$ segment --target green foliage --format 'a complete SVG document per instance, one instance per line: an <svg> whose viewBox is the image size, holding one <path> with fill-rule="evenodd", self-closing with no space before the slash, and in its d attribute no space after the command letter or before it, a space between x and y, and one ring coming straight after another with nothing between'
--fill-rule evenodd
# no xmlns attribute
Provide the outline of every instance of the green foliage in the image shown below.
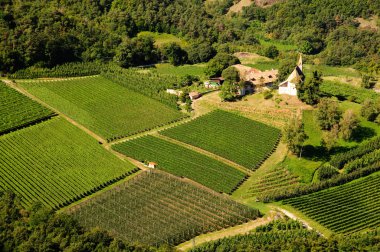
<svg viewBox="0 0 380 252"><path fill-rule="evenodd" d="M0 81L0 135L4 134L17 129L42 121L54 116L54 112L42 106L36 102L25 96L13 89L9 87L4 83Z"/></svg>
<svg viewBox="0 0 380 252"><path fill-rule="evenodd" d="M257 197L258 199L265 202L287 199L304 195L306 195L336 186L342 185L348 183L352 181L369 175L376 172L380 171L380 161L370 165L359 169L350 173L343 173L326 180L318 182L315 182L309 185L303 185L301 184L286 188L282 188L278 189L268 192L263 193Z"/></svg>
<svg viewBox="0 0 380 252"><path fill-rule="evenodd" d="M320 181L332 178L334 176L338 175L339 173L339 171L334 167L328 164L324 164L326 165L322 165L317 171L317 177L319 181Z"/></svg>
<svg viewBox="0 0 380 252"><path fill-rule="evenodd" d="M9 76L10 78L15 79L23 79L46 78L52 78L73 77L96 75L100 74L102 70L106 69L108 66L107 64L96 62L83 62L85 63L78 62L73 63L68 63L50 68L31 67L24 69L20 70Z"/></svg>
<svg viewBox="0 0 380 252"><path fill-rule="evenodd" d="M194 151L170 142L151 136L146 136L119 144L113 147L113 149L125 155L141 161L155 162L158 163L158 168L179 176L183 176L193 180L218 192L231 193L245 178L245 174L219 161L218 161Z"/></svg>
<svg viewBox="0 0 380 252"><path fill-rule="evenodd" d="M222 71L230 66L240 63L239 59L234 56L224 53L218 53L215 57L208 62L207 68L205 71L206 75L210 77L214 77L222 75Z"/></svg>
<svg viewBox="0 0 380 252"><path fill-rule="evenodd" d="M350 173L356 170L358 170L370 165L375 164L380 162L380 150L378 149L364 155L359 158L357 158L346 164L343 168L345 173Z"/></svg>
<svg viewBox="0 0 380 252"><path fill-rule="evenodd" d="M170 43L165 45L161 48L161 53L164 59L167 59L172 65L177 66L185 64L187 61L187 52L181 48L178 44L174 43Z"/></svg>
<svg viewBox="0 0 380 252"><path fill-rule="evenodd" d="M377 227L380 223L380 213L378 210L380 203L378 200L378 188L377 186L380 181L380 173L358 181L328 190L321 191L316 193L284 201L284 204L288 204L301 211L309 217L315 220L336 233L348 233L362 230L368 228Z"/></svg>
<svg viewBox="0 0 380 252"><path fill-rule="evenodd" d="M323 132L322 141L322 147L323 145L326 149L328 153L329 152L333 149L332 148L336 146L339 138L339 126L338 124L334 124L330 130L331 131L325 131ZM348 134L346 129L345 133Z"/></svg>
<svg viewBox="0 0 380 252"><path fill-rule="evenodd" d="M263 55L264 53L264 57L265 56L272 59L277 58L279 55L279 51L276 46L272 45L268 47L264 50Z"/></svg>
<svg viewBox="0 0 380 252"><path fill-rule="evenodd" d="M1 176L0 183L2 189L12 190L21 197L21 203L25 206L31 206L34 202L39 201L47 207L56 209L67 205L79 199L89 195L120 179L124 178L133 172L134 167L130 164L119 159L106 151L91 137L63 119L55 118L28 128L0 137L0 144L2 151L0 158L0 172Z"/></svg>
<svg viewBox="0 0 380 252"><path fill-rule="evenodd" d="M220 89L220 91L219 95L223 102L224 101L235 101L238 97L238 87L236 84L229 82L224 82Z"/></svg>
<svg viewBox="0 0 380 252"><path fill-rule="evenodd" d="M236 68L231 66L223 70L222 74L222 78L223 76L225 82L228 82L234 84L238 83L240 80L240 75Z"/></svg>
<svg viewBox="0 0 380 252"><path fill-rule="evenodd" d="M294 116L289 121L286 125L283 130L283 142L285 142L291 152L297 155L302 153L303 145L305 141L306 141L308 137L305 132L303 121L298 118Z"/></svg>
<svg viewBox="0 0 380 252"><path fill-rule="evenodd" d="M352 149L343 153L337 154L331 157L330 164L339 169L343 168L345 164L362 156L377 149L380 149L380 138L376 138L372 140L371 140Z"/></svg>
<svg viewBox="0 0 380 252"><path fill-rule="evenodd" d="M296 175L289 171L285 166L278 166L260 178L257 183L254 183L249 189L249 193L256 195L266 192L267 193L273 190L284 189L288 187L299 183L300 178Z"/></svg>
<svg viewBox="0 0 380 252"><path fill-rule="evenodd" d="M207 62L215 56L216 52L215 50L210 43L206 42L199 42L201 43L194 42L187 48L186 49L188 55L188 59L190 63L194 64L203 62Z"/></svg>
<svg viewBox="0 0 380 252"><path fill-rule="evenodd" d="M264 99L266 99L267 100L272 98L273 96L273 94L271 90L265 90L263 93Z"/></svg>
<svg viewBox="0 0 380 252"><path fill-rule="evenodd" d="M141 72L137 69L123 69L117 66L113 66L102 72L102 76L128 89L133 91L144 95L148 97L156 100L173 108L178 108L177 97L167 93L166 89L176 87L181 82L180 78L172 75L164 74L159 74L155 72L147 72L143 71Z"/></svg>
<svg viewBox="0 0 380 252"><path fill-rule="evenodd" d="M362 103L367 99L377 99L378 96L379 95L372 90L368 90L363 88L356 88L349 84L340 83L340 82L323 81L320 86L320 90L322 94L329 96L334 96L341 100L345 100L349 99L354 102L358 103Z"/></svg>
<svg viewBox="0 0 380 252"><path fill-rule="evenodd" d="M273 151L279 139L280 133L278 129L266 125L235 114L220 110L217 110L210 113L191 121L191 122L161 132L161 134L198 147L208 151L244 166L252 170L258 168L262 163Z"/></svg>
<svg viewBox="0 0 380 252"><path fill-rule="evenodd" d="M322 82L322 79L321 74L316 71L314 71L312 77L305 80L304 82L304 76L301 76L301 80L299 80L299 82L297 86L298 96L299 99L307 104L311 105L315 105L319 100L320 96L320 86Z"/></svg>
<svg viewBox="0 0 380 252"><path fill-rule="evenodd" d="M357 128L359 124L359 121L357 115L353 112L354 111L350 109L345 111L341 120L339 124L340 126L340 132L343 139L347 141L348 140L350 140L354 132Z"/></svg>
<svg viewBox="0 0 380 252"><path fill-rule="evenodd" d="M323 97L320 101L316 115L319 125L322 130L330 130L334 125L339 124L339 122L342 116L342 112L340 111L338 106L338 102L332 99L324 98Z"/></svg>
<svg viewBox="0 0 380 252"><path fill-rule="evenodd" d="M115 52L114 60L120 67L127 68L133 66L137 66L153 64L153 63L157 62L158 56L157 48L154 45L154 41L152 37L146 36L139 36L141 37L134 38L130 40L128 39L124 40L118 47Z"/></svg>
<svg viewBox="0 0 380 252"><path fill-rule="evenodd" d="M55 214L47 209L38 204L33 205L30 209L26 210L19 204L19 200L12 192L0 192L0 217L1 215L0 227L2 234L0 237L0 250L5 252L16 251L108 251L116 252L120 251L139 252L148 252L160 251L157 249L139 245L132 245L113 238L107 233L98 229L93 229L86 231L78 223L74 218L65 214Z"/></svg>
<svg viewBox="0 0 380 252"><path fill-rule="evenodd" d="M361 108L361 116L365 118L366 120L371 121L375 121L378 116L380 113L380 98L376 99L378 100L368 99L367 99L363 102L363 106Z"/></svg>
<svg viewBox="0 0 380 252"><path fill-rule="evenodd" d="M58 81L37 81L25 82L19 83L31 93L60 111L71 117L79 123L83 125L109 141L148 130L183 118L184 114L174 108L168 106L134 91L128 89L132 84L141 85L148 82L151 86L160 81L158 78L154 83L149 83L151 77L143 78L138 78L145 75L134 72L129 72L132 74L122 80L129 84L126 88L100 76Z"/></svg>
<svg viewBox="0 0 380 252"><path fill-rule="evenodd" d="M73 212L75 218L86 227L95 227L99 226L111 231L119 237L131 242L138 241L147 244L155 245L168 243L174 245L184 242L200 234L215 231L254 219L259 217L259 211L237 203L221 195L183 181L176 177L156 171L150 171L132 179L116 188L101 195L97 198L81 205L77 210Z"/></svg>

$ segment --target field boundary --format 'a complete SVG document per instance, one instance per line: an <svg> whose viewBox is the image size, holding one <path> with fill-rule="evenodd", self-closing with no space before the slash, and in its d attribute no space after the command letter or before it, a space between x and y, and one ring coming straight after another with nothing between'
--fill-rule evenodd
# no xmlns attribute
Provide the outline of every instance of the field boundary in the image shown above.
<svg viewBox="0 0 380 252"><path fill-rule="evenodd" d="M202 245L202 244L213 241L238 235L243 235L248 233L257 227L268 224L275 219L278 213L271 211L270 214L265 217L260 218L238 225L217 231L210 233L204 234L197 236L190 240L180 244L175 247L181 251L187 251L196 246Z"/></svg>

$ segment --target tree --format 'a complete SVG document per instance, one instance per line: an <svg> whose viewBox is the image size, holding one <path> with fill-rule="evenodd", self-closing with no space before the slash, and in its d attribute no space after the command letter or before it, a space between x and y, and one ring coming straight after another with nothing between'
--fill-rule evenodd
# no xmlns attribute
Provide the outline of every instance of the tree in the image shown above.
<svg viewBox="0 0 380 252"><path fill-rule="evenodd" d="M172 65L176 66L184 64L187 62L187 52L180 47L177 43L170 43L165 45L164 45L161 50L161 53L164 59L167 59Z"/></svg>
<svg viewBox="0 0 380 252"><path fill-rule="evenodd" d="M224 82L220 90L221 90L219 95L223 101L232 101L236 99L237 97L238 87L237 85L230 82Z"/></svg>
<svg viewBox="0 0 380 252"><path fill-rule="evenodd" d="M371 99L367 99L363 102L361 110L361 114L366 120L370 121L374 121L380 113L380 99L376 100L378 101L374 101Z"/></svg>
<svg viewBox="0 0 380 252"><path fill-rule="evenodd" d="M239 82L240 81L240 77L239 73L235 67L229 66L231 67L226 68L222 73L222 77L224 78L225 82L229 82L235 84Z"/></svg>
<svg viewBox="0 0 380 252"><path fill-rule="evenodd" d="M371 77L367 75L363 75L362 78L361 87L368 89L371 88L371 81L370 83Z"/></svg>
<svg viewBox="0 0 380 252"><path fill-rule="evenodd" d="M276 46L272 45L268 47L264 50L264 56L265 56L269 58L273 59L277 57L278 57L279 53L279 51Z"/></svg>
<svg viewBox="0 0 380 252"><path fill-rule="evenodd" d="M330 130L334 125L339 124L339 122L341 118L341 114L342 114L338 107L338 103L334 100L327 98L322 98L318 106L317 115L316 113L317 120L321 129L324 130Z"/></svg>
<svg viewBox="0 0 380 252"><path fill-rule="evenodd" d="M324 146L329 153L333 147L335 147L339 138L339 125L337 124L335 124L331 129L330 131L325 131L323 132L322 141L322 146Z"/></svg>
<svg viewBox="0 0 380 252"><path fill-rule="evenodd" d="M340 129L341 135L344 140L348 140L351 139L353 133L356 128L358 127L359 121L356 114L355 114L353 110L350 109L345 111L339 125L340 125Z"/></svg>
<svg viewBox="0 0 380 252"><path fill-rule="evenodd" d="M319 100L320 96L320 88L319 88L322 82L322 79L321 74L316 71L314 71L311 79L307 79L306 81L300 80L299 79L299 83L297 86L298 93L298 97L299 99L307 104L311 105L315 105ZM301 79L304 78L301 75Z"/></svg>
<svg viewBox="0 0 380 252"><path fill-rule="evenodd" d="M115 54L114 61L122 67L126 68L134 66L144 65L151 64L157 62L158 57L157 48L155 47L153 38L148 36L143 36L135 38L124 40L118 47Z"/></svg>
<svg viewBox="0 0 380 252"><path fill-rule="evenodd" d="M234 56L224 53L218 53L215 57L208 62L207 67L205 71L206 75L210 77L220 76L222 73L222 71L230 66L240 63L239 59Z"/></svg>
<svg viewBox="0 0 380 252"><path fill-rule="evenodd" d="M231 101L236 99L237 98L238 84L240 81L240 77L239 73L235 67L229 66L231 67L226 68L222 73L222 77L224 78L224 82L221 88L220 97L221 97L223 101Z"/></svg>
<svg viewBox="0 0 380 252"><path fill-rule="evenodd" d="M210 43L206 42L202 42L204 43L195 43L190 45L187 49L188 59L191 64L195 64L205 62L207 62L215 56L216 52L215 50Z"/></svg>
<svg viewBox="0 0 380 252"><path fill-rule="evenodd" d="M305 132L304 129L304 125L301 118L299 118L295 116L293 116L283 129L283 137L282 139L284 143L286 143L289 149L292 153L300 156L301 158L304 141L305 142L306 141L308 137Z"/></svg>

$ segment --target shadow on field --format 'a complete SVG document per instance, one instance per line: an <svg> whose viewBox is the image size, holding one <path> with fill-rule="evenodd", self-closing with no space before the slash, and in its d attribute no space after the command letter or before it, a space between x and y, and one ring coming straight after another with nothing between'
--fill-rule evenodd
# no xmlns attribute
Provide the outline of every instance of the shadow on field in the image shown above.
<svg viewBox="0 0 380 252"><path fill-rule="evenodd" d="M357 142L361 142L365 140L373 137L377 135L376 134L375 130L371 128L365 127L359 125L355 130L353 133L352 140L353 141Z"/></svg>

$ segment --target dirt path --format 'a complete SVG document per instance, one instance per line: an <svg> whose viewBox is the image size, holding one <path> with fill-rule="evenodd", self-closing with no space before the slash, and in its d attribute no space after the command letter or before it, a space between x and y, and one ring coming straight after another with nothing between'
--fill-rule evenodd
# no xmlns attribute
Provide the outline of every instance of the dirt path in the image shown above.
<svg viewBox="0 0 380 252"><path fill-rule="evenodd" d="M251 221L246 223L222 230L207 234L204 234L196 237L191 240L178 245L179 246L175 247L181 251L185 251L204 243L217 240L223 238L229 237L241 234L246 234L257 227L267 224L277 217L275 212L271 212L268 216Z"/></svg>
<svg viewBox="0 0 380 252"><path fill-rule="evenodd" d="M11 80L3 80L7 85L21 93L53 111L65 119L72 124L84 131L88 134L107 147L106 145L108 145L106 140L101 137L94 132L85 127L69 117L53 107L31 94Z"/></svg>

